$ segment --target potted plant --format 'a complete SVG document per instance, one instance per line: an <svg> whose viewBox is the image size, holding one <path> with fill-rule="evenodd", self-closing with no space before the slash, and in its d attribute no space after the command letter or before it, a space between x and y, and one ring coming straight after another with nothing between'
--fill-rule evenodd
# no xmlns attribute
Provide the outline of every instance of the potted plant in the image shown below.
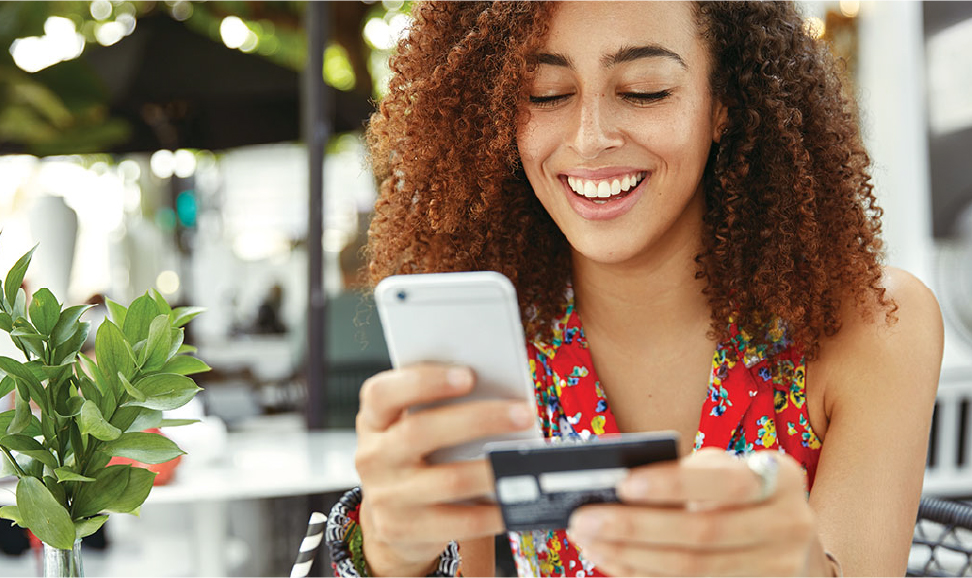
<svg viewBox="0 0 972 578"><path fill-rule="evenodd" d="M200 389L189 375L210 369L205 363L191 355L196 349L183 343L183 326L203 310L193 307L172 308L154 289L134 300L128 308L107 300L108 316L97 329L93 359L81 352L91 325L80 318L88 306L62 306L46 287L35 291L29 301L21 285L34 249L19 259L0 284L0 326L26 358L20 361L0 355L0 398L12 393L14 408L0 414L0 462L4 475L17 475L16 504L0 507L0 516L30 531L44 543L45 575L81 576L80 540L101 528L110 512L137 514L152 488L155 472L128 464L109 464L113 457L120 456L148 464L164 463L184 453L172 440L146 429L187 424L196 420L163 420L163 412L185 405Z"/></svg>

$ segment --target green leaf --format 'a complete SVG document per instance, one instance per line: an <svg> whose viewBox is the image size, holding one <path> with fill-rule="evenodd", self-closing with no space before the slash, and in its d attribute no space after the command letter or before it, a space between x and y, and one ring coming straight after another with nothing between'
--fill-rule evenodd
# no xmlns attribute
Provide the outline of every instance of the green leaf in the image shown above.
<svg viewBox="0 0 972 578"><path fill-rule="evenodd" d="M133 400L122 405L137 406L160 410L168 410L175 409L184 405L201 390L190 378L175 374L155 374L140 379L133 385L145 395L145 400L141 401Z"/></svg>
<svg viewBox="0 0 972 578"><path fill-rule="evenodd" d="M193 354L197 352L198 348L194 346L187 344L182 344L177 351L177 354Z"/></svg>
<svg viewBox="0 0 972 578"><path fill-rule="evenodd" d="M67 507L67 503L66 494L64 488L58 484L54 476L46 475L43 478L43 483L55 498L60 505Z"/></svg>
<svg viewBox="0 0 972 578"><path fill-rule="evenodd" d="M94 482L95 479L76 473L73 469L66 467L54 468L54 472L59 482Z"/></svg>
<svg viewBox="0 0 972 578"><path fill-rule="evenodd" d="M4 376L0 381L0 398L2 398L8 394L15 389L16 383L14 379L9 376Z"/></svg>
<svg viewBox="0 0 972 578"><path fill-rule="evenodd" d="M100 408L102 401L102 395L99 389L87 375L82 375L78 379L78 384L84 398L92 400Z"/></svg>
<svg viewBox="0 0 972 578"><path fill-rule="evenodd" d="M130 458L148 464L155 464L167 462L185 453L172 441L159 433L135 432L129 432L121 435L118 439L108 442L103 446L103 450L113 456L120 456Z"/></svg>
<svg viewBox="0 0 972 578"><path fill-rule="evenodd" d="M81 362L81 367L94 382L99 390L103 393L110 387L105 376L94 360L83 354L79 354L79 358Z"/></svg>
<svg viewBox="0 0 972 578"><path fill-rule="evenodd" d="M96 337L96 354L97 364L102 370L104 375L113 377L119 372L127 376L132 376L135 366L134 355L130 345L122 331L111 321L105 320L99 328Z"/></svg>
<svg viewBox="0 0 972 578"><path fill-rule="evenodd" d="M110 421L111 424L123 432L129 431L132 425L137 419L141 412L145 408L130 406L124 406L118 408L114 413Z"/></svg>
<svg viewBox="0 0 972 578"><path fill-rule="evenodd" d="M159 427L175 427L189 425L202 421L198 419L163 419Z"/></svg>
<svg viewBox="0 0 972 578"><path fill-rule="evenodd" d="M150 288L148 292L158 307L160 313L168 315L171 312L171 308L168 303L162 295L154 288Z"/></svg>
<svg viewBox="0 0 972 578"><path fill-rule="evenodd" d="M79 415L86 400L84 398L77 396L69 396L60 404L56 404L55 413L62 418L70 418Z"/></svg>
<svg viewBox="0 0 972 578"><path fill-rule="evenodd" d="M57 459L35 439L21 434L8 434L0 437L0 445L17 452L28 456L39 461L52 469L59 467Z"/></svg>
<svg viewBox="0 0 972 578"><path fill-rule="evenodd" d="M13 321L10 315L6 311L2 311L0 314L0 330L2 330L9 333L12 329L13 325Z"/></svg>
<svg viewBox="0 0 972 578"><path fill-rule="evenodd" d="M60 549L73 549L75 538L75 528L70 515L65 507L61 505L41 481L30 477L20 479L16 492L17 502L23 521L30 530L43 542Z"/></svg>
<svg viewBox="0 0 972 578"><path fill-rule="evenodd" d="M32 249L22 256L9 271L4 282L4 289L7 300L10 304L14 304L17 297L17 292L21 285L25 274L33 254L37 247L35 244Z"/></svg>
<svg viewBox="0 0 972 578"><path fill-rule="evenodd" d="M14 321L14 328L10 333L11 338L16 342L19 341L35 358L44 359L45 354L44 339L26 319L21 318Z"/></svg>
<svg viewBox="0 0 972 578"><path fill-rule="evenodd" d="M49 336L60 316L61 305L50 290L46 288L41 288L34 292L29 307L29 317L34 326L41 335L45 336Z"/></svg>
<svg viewBox="0 0 972 578"><path fill-rule="evenodd" d="M10 520L17 525L23 528L27 527L26 526L21 517L18 506L9 505L0 507L0 518Z"/></svg>
<svg viewBox="0 0 972 578"><path fill-rule="evenodd" d="M163 412L157 410L153 410L145 408L140 408L138 415L132 423L126 430L126 432L140 432L148 429L161 427L163 420Z"/></svg>
<svg viewBox="0 0 972 578"><path fill-rule="evenodd" d="M130 304L123 328L124 333L130 343L136 343L147 338L152 320L160 313L155 302L148 294L139 297Z"/></svg>
<svg viewBox="0 0 972 578"><path fill-rule="evenodd" d="M131 467L130 475L128 483L123 492L111 503L104 508L108 511L119 513L136 513L145 500L148 496L152 488L154 480L157 474L147 469L139 467Z"/></svg>
<svg viewBox="0 0 972 578"><path fill-rule="evenodd" d="M82 520L75 521L75 525L76 539L81 539L95 533L105 522L108 519L108 515L100 515Z"/></svg>
<svg viewBox="0 0 972 578"><path fill-rule="evenodd" d="M82 436L77 420L71 420L68 424L68 431L72 455L69 457L75 459L71 460L67 457L62 461L67 465L72 466L78 465L77 460L82 456L87 444L88 436Z"/></svg>
<svg viewBox="0 0 972 578"><path fill-rule="evenodd" d="M141 364L143 371L152 371L158 369L166 362L172 342L172 338L170 324L168 316L160 314L153 319L150 325L145 347L142 351L141 360Z"/></svg>
<svg viewBox="0 0 972 578"><path fill-rule="evenodd" d="M75 516L79 518L85 518L99 513L117 500L123 493L129 482L130 473L132 469L131 465L123 464L119 465L109 466L99 470L95 475L95 481L83 484L79 488L76 494L73 506Z"/></svg>
<svg viewBox="0 0 972 578"><path fill-rule="evenodd" d="M86 341L90 330L90 322L83 322L76 325L75 333L65 341L55 348L51 356L52 362L61 364L73 362Z"/></svg>
<svg viewBox="0 0 972 578"><path fill-rule="evenodd" d="M128 309L125 307L115 302L110 299L106 299L106 306L108 310L110 319L119 327L123 327L126 319Z"/></svg>
<svg viewBox="0 0 972 578"><path fill-rule="evenodd" d="M183 344L184 338L184 328L171 328L171 344L168 352L165 358L167 362L169 360L178 353Z"/></svg>
<svg viewBox="0 0 972 578"><path fill-rule="evenodd" d="M172 318L172 325L176 327L182 327L198 315L206 311L206 309L202 307L178 307L173 309L170 315Z"/></svg>
<svg viewBox="0 0 972 578"><path fill-rule="evenodd" d="M54 327L50 333L52 345L57 346L65 342L76 333L79 320L83 313L92 307L91 305L75 305L64 309L60 314L58 319Z"/></svg>
<svg viewBox="0 0 972 578"><path fill-rule="evenodd" d="M20 287L16 292L16 297L12 304L11 316L14 320L15 324L17 320L26 318L26 292Z"/></svg>
<svg viewBox="0 0 972 578"><path fill-rule="evenodd" d="M38 419L30 413L29 404L25 413L28 424L25 428L18 431L10 431L10 426L13 422L15 418L16 410L9 410L0 414L0 435L7 433L19 433L30 437L34 437L41 434L40 423Z"/></svg>
<svg viewBox="0 0 972 578"><path fill-rule="evenodd" d="M117 428L113 426L105 419L95 403L91 400L85 400L82 406L78 423L81 434L88 434L102 441L110 441L119 438L122 432Z"/></svg>
<svg viewBox="0 0 972 578"><path fill-rule="evenodd" d="M45 412L49 412L50 410L44 390L39 380L27 366L7 357L0 356L0 369L17 380L19 385L23 385L29 393L29 397Z"/></svg>
<svg viewBox="0 0 972 578"><path fill-rule="evenodd" d="M14 396L15 408L13 418L4 431L9 434L18 434L24 432L30 423L33 416L30 408L29 401L24 399L19 393Z"/></svg>
<svg viewBox="0 0 972 578"><path fill-rule="evenodd" d="M40 420L42 434L46 440L54 440L56 437L56 424L53 415L49 413L41 413Z"/></svg>
<svg viewBox="0 0 972 578"><path fill-rule="evenodd" d="M119 373L117 377L118 377L123 386L125 390L131 397L137 401L145 401L146 397L144 393L134 387L125 376Z"/></svg>
<svg viewBox="0 0 972 578"><path fill-rule="evenodd" d="M186 355L177 355L169 360L159 371L163 373L170 373L182 375L190 375L211 370L211 367L199 359Z"/></svg>

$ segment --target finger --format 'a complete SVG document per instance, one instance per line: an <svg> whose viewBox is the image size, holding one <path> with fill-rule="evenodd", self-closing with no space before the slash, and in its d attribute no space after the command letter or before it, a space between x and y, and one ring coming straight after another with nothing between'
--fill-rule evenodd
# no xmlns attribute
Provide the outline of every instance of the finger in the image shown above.
<svg viewBox="0 0 972 578"><path fill-rule="evenodd" d="M392 510L372 508L372 524L375 537L381 541L394 544L421 543L438 543L476 539L503 533L504 527L501 513L498 505L449 505ZM390 513L379 515L380 511Z"/></svg>
<svg viewBox="0 0 972 578"><path fill-rule="evenodd" d="M788 456L775 452L771 453L777 462L773 494L764 497L764 481L746 462L719 450L711 451L701 451L678 462L669 462L632 469L628 476L618 486L618 497L625 503L658 505L691 503L696 507L729 507L750 505L758 501L771 501L784 496L802 495L805 483L804 475L799 465Z"/></svg>
<svg viewBox="0 0 972 578"><path fill-rule="evenodd" d="M458 396L470 391L474 384L474 374L469 368L439 364L418 364L404 368L382 372L366 380L360 390L360 409L357 418L357 431L384 431L399 418L404 410L415 405Z"/></svg>
<svg viewBox="0 0 972 578"><path fill-rule="evenodd" d="M802 568L798 550L781 552L761 546L741 549L713 551L699 551L671 548L647 548L629 543L593 541L580 549L582 556L595 564L600 571L615 576L774 576L791 575Z"/></svg>
<svg viewBox="0 0 972 578"><path fill-rule="evenodd" d="M696 551L750 548L789 534L795 525L788 516L773 515L773 504L763 503L746 508L723 508L694 511L681 507L652 507L612 504L586 506L575 511L571 517L569 532L575 543L584 544L596 540L634 543L653 548L677 548Z"/></svg>
<svg viewBox="0 0 972 578"><path fill-rule="evenodd" d="M535 406L529 405L521 401L497 400L485 400L437 407L409 414L390 427L389 433L396 443L392 444L400 460L408 460L415 456L424 456L435 450L497 435L526 429L536 424Z"/></svg>
<svg viewBox="0 0 972 578"><path fill-rule="evenodd" d="M485 459L432 466L418 469L394 491L401 496L412 496L418 504L441 504L482 497L493 493L494 484L491 467Z"/></svg>

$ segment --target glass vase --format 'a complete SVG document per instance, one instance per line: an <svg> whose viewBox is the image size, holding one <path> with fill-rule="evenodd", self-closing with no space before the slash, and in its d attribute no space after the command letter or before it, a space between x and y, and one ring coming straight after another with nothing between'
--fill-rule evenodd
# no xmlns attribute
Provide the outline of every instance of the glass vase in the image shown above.
<svg viewBox="0 0 972 578"><path fill-rule="evenodd" d="M43 577L84 577L81 556L81 539L75 541L72 549L59 549L47 544L43 544Z"/></svg>

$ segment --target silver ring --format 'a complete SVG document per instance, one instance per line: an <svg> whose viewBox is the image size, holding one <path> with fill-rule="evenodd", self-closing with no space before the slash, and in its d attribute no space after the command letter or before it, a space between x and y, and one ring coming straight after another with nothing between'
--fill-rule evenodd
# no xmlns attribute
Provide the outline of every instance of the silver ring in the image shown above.
<svg viewBox="0 0 972 578"><path fill-rule="evenodd" d="M779 465L777 458L772 451L758 451L750 454L744 459L747 466L752 472L758 476L760 483L760 491L755 502L763 502L770 498L776 491Z"/></svg>

